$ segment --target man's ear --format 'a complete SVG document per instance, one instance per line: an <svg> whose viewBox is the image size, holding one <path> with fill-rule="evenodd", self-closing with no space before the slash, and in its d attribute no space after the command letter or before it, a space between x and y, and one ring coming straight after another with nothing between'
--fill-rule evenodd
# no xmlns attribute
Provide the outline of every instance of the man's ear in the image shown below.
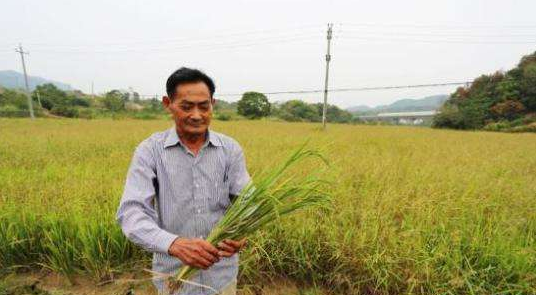
<svg viewBox="0 0 536 295"><path fill-rule="evenodd" d="M171 104L171 99L167 96L163 96L162 100L162 104L165 109L168 109L170 104Z"/></svg>

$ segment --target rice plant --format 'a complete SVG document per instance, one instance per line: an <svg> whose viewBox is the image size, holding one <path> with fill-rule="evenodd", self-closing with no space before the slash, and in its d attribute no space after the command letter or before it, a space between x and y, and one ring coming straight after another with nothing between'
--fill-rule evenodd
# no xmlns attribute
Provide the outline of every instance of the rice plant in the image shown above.
<svg viewBox="0 0 536 295"><path fill-rule="evenodd" d="M279 167L270 172L255 183L251 182L246 186L228 209L225 214L207 238L208 242L215 246L226 239L239 240L249 236L266 225L299 209L324 204L328 201L329 197L324 187L325 183L317 178L314 171L300 175L289 175L285 174L288 168L309 157L317 157L325 161L318 152L307 149L302 145ZM184 282L189 283L188 279L200 269L188 266L183 266L176 276L170 278L170 291L174 293Z"/></svg>

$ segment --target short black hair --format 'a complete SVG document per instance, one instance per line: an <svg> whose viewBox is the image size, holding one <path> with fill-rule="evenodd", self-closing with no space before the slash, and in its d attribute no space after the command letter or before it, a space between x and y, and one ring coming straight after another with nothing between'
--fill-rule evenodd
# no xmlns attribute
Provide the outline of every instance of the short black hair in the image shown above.
<svg viewBox="0 0 536 295"><path fill-rule="evenodd" d="M215 85L212 79L207 75L200 70L183 67L172 73L167 80L166 85L166 90L168 97L173 98L176 92L176 88L181 84L190 83L202 82L206 84L209 89L211 98L212 98L215 91Z"/></svg>

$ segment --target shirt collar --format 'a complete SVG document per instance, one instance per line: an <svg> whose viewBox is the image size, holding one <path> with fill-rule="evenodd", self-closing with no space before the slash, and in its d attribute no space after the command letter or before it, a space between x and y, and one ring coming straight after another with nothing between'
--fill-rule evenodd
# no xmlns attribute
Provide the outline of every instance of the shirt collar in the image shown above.
<svg viewBox="0 0 536 295"><path fill-rule="evenodd" d="M166 139L164 144L164 148L167 148L179 144L182 146L184 146L180 139L180 138L177 133L176 128L174 125L172 128L168 129ZM207 129L207 139L208 139L205 144L206 145L209 143L213 145L214 146L222 146L221 140L218 135L209 129Z"/></svg>

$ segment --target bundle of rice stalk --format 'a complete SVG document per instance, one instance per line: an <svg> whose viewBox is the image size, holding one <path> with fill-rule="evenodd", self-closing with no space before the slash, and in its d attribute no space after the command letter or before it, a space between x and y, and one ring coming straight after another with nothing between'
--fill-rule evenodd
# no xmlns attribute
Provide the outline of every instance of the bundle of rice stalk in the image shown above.
<svg viewBox="0 0 536 295"><path fill-rule="evenodd" d="M215 246L224 239L240 240L250 235L270 223L299 209L316 205L326 204L330 198L324 188L326 183L314 176L319 170L308 172L303 175L284 176L284 173L287 169L305 158L315 157L319 158L326 164L325 160L317 151L306 149L304 144L299 148L279 167L269 172L259 180L254 183L250 182L235 199L228 209L226 213L208 236L207 241ZM179 289L184 283L198 284L188 281L199 269L188 266L182 266L177 275L169 278L169 289L172 293Z"/></svg>

